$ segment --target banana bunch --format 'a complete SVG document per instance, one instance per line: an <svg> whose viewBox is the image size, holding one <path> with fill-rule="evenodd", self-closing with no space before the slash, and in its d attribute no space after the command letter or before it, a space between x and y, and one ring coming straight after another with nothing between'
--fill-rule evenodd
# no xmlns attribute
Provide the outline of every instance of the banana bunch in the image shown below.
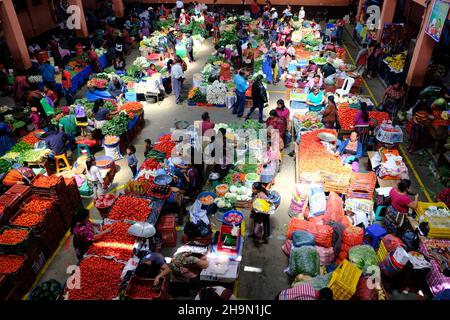
<svg viewBox="0 0 450 320"><path fill-rule="evenodd" d="M386 60L389 66L393 69L400 71L402 70L405 64L406 57L407 51L405 51L401 53L393 56L387 57Z"/></svg>

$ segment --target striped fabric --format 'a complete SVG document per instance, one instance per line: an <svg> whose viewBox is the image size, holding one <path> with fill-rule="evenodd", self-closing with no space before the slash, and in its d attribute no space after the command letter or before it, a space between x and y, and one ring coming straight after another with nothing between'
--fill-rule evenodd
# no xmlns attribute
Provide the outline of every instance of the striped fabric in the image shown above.
<svg viewBox="0 0 450 320"><path fill-rule="evenodd" d="M429 118L429 114L425 111L419 111L415 113L414 118L414 122L422 126L427 126L431 124L432 122L433 121Z"/></svg>
<svg viewBox="0 0 450 320"><path fill-rule="evenodd" d="M303 283L301 284L296 286L292 288L281 291L279 295L279 300L317 300L318 296L318 293L313 287L310 283Z"/></svg>

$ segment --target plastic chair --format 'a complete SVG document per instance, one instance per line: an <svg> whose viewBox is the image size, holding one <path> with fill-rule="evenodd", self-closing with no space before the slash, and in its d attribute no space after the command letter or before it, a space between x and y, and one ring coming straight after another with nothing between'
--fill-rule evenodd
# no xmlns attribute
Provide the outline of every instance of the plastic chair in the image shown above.
<svg viewBox="0 0 450 320"><path fill-rule="evenodd" d="M90 150L88 145L84 144L77 144L77 157L80 157L81 155L81 153L83 149L86 150L88 156L90 157L91 155Z"/></svg>
<svg viewBox="0 0 450 320"><path fill-rule="evenodd" d="M55 155L54 160L55 158L56 168L56 172L58 173L62 171L71 170L72 168L72 167L69 163L69 162L65 153L60 155ZM64 167L60 167L60 165L59 163L61 159L63 161L65 165Z"/></svg>
<svg viewBox="0 0 450 320"><path fill-rule="evenodd" d="M352 87L355 82L355 81L353 78L349 77L347 77L344 81L343 85L341 89L337 89L335 93L337 94L339 98L341 98L345 96L348 96Z"/></svg>
<svg viewBox="0 0 450 320"><path fill-rule="evenodd" d="M378 224L374 223L374 224L365 229L365 237L369 236L371 238L371 242L370 243L367 239L365 242L369 244L376 250L378 249L381 238L387 234L386 230Z"/></svg>

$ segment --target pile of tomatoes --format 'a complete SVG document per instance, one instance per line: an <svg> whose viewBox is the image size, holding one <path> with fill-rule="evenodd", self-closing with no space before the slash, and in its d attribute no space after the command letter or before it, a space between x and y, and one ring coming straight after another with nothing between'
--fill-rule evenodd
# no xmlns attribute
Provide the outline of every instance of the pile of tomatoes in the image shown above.
<svg viewBox="0 0 450 320"><path fill-rule="evenodd" d="M38 139L35 135L37 133L44 133L44 131L42 130L37 130L29 133L20 140L32 146L34 146L35 143L39 141L39 137Z"/></svg>
<svg viewBox="0 0 450 320"><path fill-rule="evenodd" d="M155 145L153 149L153 150L162 152L166 154L166 158L169 158L171 155L172 151L176 145L177 144L173 141L161 141Z"/></svg>
<svg viewBox="0 0 450 320"><path fill-rule="evenodd" d="M159 296L159 292L158 292L150 287L142 284L135 284L130 288L129 293L129 297L132 299L153 299Z"/></svg>
<svg viewBox="0 0 450 320"><path fill-rule="evenodd" d="M153 170L157 169L161 167L161 165L156 159L152 158L147 158L142 164L141 168L144 170Z"/></svg>
<svg viewBox="0 0 450 320"><path fill-rule="evenodd" d="M344 169L342 162L340 158L328 152L321 142L317 135L321 132L327 132L336 135L336 131L332 129L322 129L309 132L302 134L299 151L299 172L324 172L340 174Z"/></svg>
<svg viewBox="0 0 450 320"><path fill-rule="evenodd" d="M23 242L30 232L30 230L24 229L7 229L2 233L0 235L0 244L15 245Z"/></svg>
<svg viewBox="0 0 450 320"><path fill-rule="evenodd" d="M109 218L113 220L123 220L142 221L146 221L151 211L150 205L150 201L145 199L137 198L129 196L120 196L116 201L114 205L109 214Z"/></svg>
<svg viewBox="0 0 450 320"><path fill-rule="evenodd" d="M118 296L119 292L120 278L124 265L111 259L107 259L99 257L89 257L83 259L79 266L80 270L80 288L69 289L68 294L69 300L111 300Z"/></svg>
<svg viewBox="0 0 450 320"><path fill-rule="evenodd" d="M24 263L25 257L20 255L0 255L0 274L10 274L16 272Z"/></svg>
<svg viewBox="0 0 450 320"><path fill-rule="evenodd" d="M32 184L34 187L49 188L53 187L61 181L61 178L55 175L49 176L38 175L33 181Z"/></svg>
<svg viewBox="0 0 450 320"><path fill-rule="evenodd" d="M231 224L236 225L241 223L243 218L240 214L234 213L230 213L223 219L229 224Z"/></svg>
<svg viewBox="0 0 450 320"><path fill-rule="evenodd" d="M121 222L116 222L109 226L105 226L104 228L111 228L111 232L104 235L100 240L95 242L91 245L87 254L108 257L112 256L120 260L127 261L132 255L133 247L135 240L133 236L128 233L128 229L132 225L127 223Z"/></svg>
<svg viewBox="0 0 450 320"><path fill-rule="evenodd" d="M342 108L338 110L338 115L340 124L343 130L351 130L355 123L354 121L357 113L358 111L357 109L349 108ZM369 118L375 119L376 120L378 124L380 124L384 121L389 120L389 114L385 112L375 111L369 111Z"/></svg>
<svg viewBox="0 0 450 320"><path fill-rule="evenodd" d="M37 225L44 220L45 216L45 213L30 212L23 210L21 210L19 215L10 223L15 226L29 227L33 227Z"/></svg>
<svg viewBox="0 0 450 320"><path fill-rule="evenodd" d="M41 213L53 207L53 202L52 200L33 197L30 201L23 206L24 211L32 212Z"/></svg>

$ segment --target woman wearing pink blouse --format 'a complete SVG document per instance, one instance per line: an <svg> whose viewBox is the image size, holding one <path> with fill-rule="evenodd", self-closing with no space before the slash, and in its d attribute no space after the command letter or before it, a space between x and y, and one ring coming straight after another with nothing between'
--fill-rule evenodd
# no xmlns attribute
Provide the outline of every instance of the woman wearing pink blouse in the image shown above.
<svg viewBox="0 0 450 320"><path fill-rule="evenodd" d="M369 125L369 113L367 110L367 104L364 102L361 103L361 108L357 113L355 116L354 122L354 126L358 126Z"/></svg>

